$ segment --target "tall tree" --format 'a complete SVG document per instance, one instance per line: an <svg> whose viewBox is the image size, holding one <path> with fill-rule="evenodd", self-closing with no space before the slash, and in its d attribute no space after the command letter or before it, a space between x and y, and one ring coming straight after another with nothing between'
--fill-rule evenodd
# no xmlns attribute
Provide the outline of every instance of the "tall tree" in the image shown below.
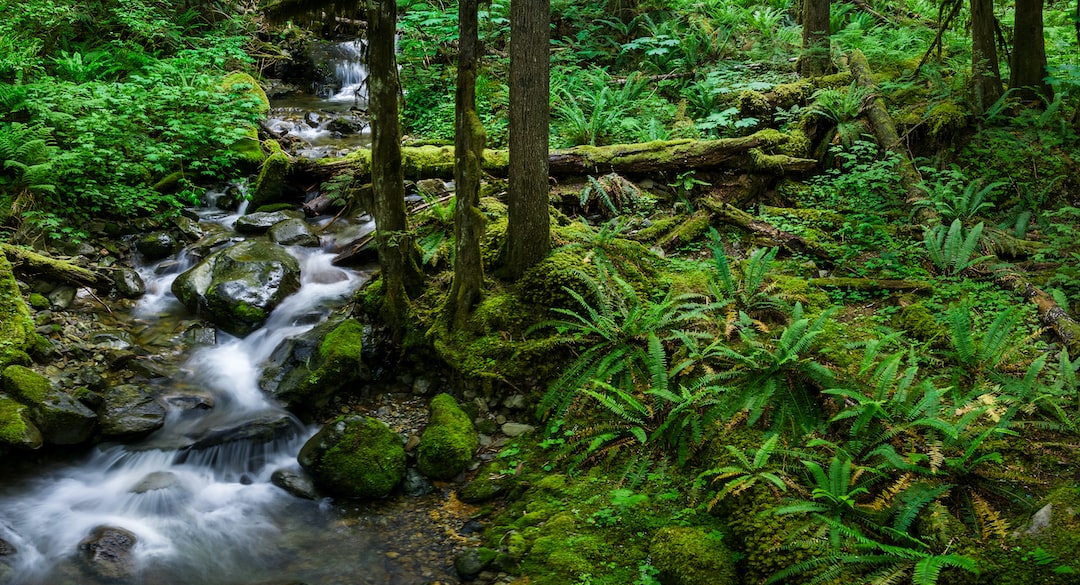
<svg viewBox="0 0 1080 585"><path fill-rule="evenodd" d="M459 0L459 43L455 120L455 181L456 187L454 276L448 306L453 327L460 328L480 298L483 281L483 272L480 243L484 231L485 219L479 209L479 194L481 167L485 137L484 130L476 112L475 87L478 62L478 0Z"/></svg>
<svg viewBox="0 0 1080 585"><path fill-rule="evenodd" d="M993 11L993 0L970 0L972 36L972 70L975 113L980 114L1001 97L1003 92L995 38L996 23Z"/></svg>
<svg viewBox="0 0 1080 585"><path fill-rule="evenodd" d="M1025 101L1040 101L1040 98L1051 99L1053 95L1052 89L1045 81L1047 74L1046 69L1047 61L1043 28L1043 16L1044 0L1017 0L1015 5L1014 24L1015 35L1009 86L1016 89Z"/></svg>
<svg viewBox="0 0 1080 585"><path fill-rule="evenodd" d="M369 104L372 133L372 171L373 215L377 228L376 239L383 282L383 311L385 320L398 332L404 323L408 307L408 291L420 286L421 276L415 258L414 244L408 229L404 198L404 185L400 146L400 128L398 110L398 98L400 91L395 52L397 9L395 0L367 0L368 30Z"/></svg>
<svg viewBox="0 0 1080 585"><path fill-rule="evenodd" d="M830 18L831 0L803 0L802 11L802 50L798 65L800 75L807 77L821 76L832 72L832 65L830 55Z"/></svg>
<svg viewBox="0 0 1080 585"><path fill-rule="evenodd" d="M550 27L550 0L511 0L510 78L509 193L506 264L506 275L516 279L528 268L546 256L550 249L550 218L548 208L549 185L548 180L550 65L549 59Z"/></svg>

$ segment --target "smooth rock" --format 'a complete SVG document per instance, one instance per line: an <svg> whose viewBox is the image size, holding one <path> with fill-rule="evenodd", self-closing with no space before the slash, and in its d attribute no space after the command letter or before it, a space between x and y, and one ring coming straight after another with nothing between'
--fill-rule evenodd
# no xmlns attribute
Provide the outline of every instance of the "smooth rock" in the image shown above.
<svg viewBox="0 0 1080 585"><path fill-rule="evenodd" d="M136 574L133 550L137 542L135 534L125 529L107 526L98 526L78 546L78 557L90 572L106 580L124 581L132 579Z"/></svg>
<svg viewBox="0 0 1080 585"><path fill-rule="evenodd" d="M405 478L402 483L402 490L405 495L412 497L418 497L433 493L435 489L431 482L415 469L410 467L406 472Z"/></svg>
<svg viewBox="0 0 1080 585"><path fill-rule="evenodd" d="M148 260L152 261L165 258L176 252L179 248L178 243L173 235L168 232L162 231L157 231L145 235L136 239L135 244L136 249Z"/></svg>
<svg viewBox="0 0 1080 585"><path fill-rule="evenodd" d="M269 239L274 242L284 246L293 246L318 247L320 244L319 238L313 233L307 223L300 219L288 219L274 224L267 232Z"/></svg>
<svg viewBox="0 0 1080 585"><path fill-rule="evenodd" d="M51 304L54 309L65 310L71 306L76 296L77 291L73 286L67 285L60 285L47 295Z"/></svg>
<svg viewBox="0 0 1080 585"><path fill-rule="evenodd" d="M522 423L506 422L499 427L503 434L509 437L517 437L531 432L535 430L534 426Z"/></svg>
<svg viewBox="0 0 1080 585"><path fill-rule="evenodd" d="M148 434L164 425L166 410L150 393L135 385L124 384L109 388L103 394L103 403L98 412L100 426L102 434L107 437L124 438L135 437Z"/></svg>
<svg viewBox="0 0 1080 585"><path fill-rule="evenodd" d="M129 490L131 493L140 494L152 491L171 488L177 484L179 480L175 473L167 471L156 471L148 474Z"/></svg>
<svg viewBox="0 0 1080 585"><path fill-rule="evenodd" d="M116 291L122 298L137 298L145 294L145 282L136 270L126 267L121 267L115 271L113 275Z"/></svg>
<svg viewBox="0 0 1080 585"><path fill-rule="evenodd" d="M245 215L237 219L233 227L237 232L248 235L266 233L270 228L279 223L291 219L300 219L304 216L301 212L279 211L274 212L257 212Z"/></svg>
<svg viewBox="0 0 1080 585"><path fill-rule="evenodd" d="M303 499L314 500L320 499L321 495L312 478L305 472L301 469L283 468L274 471L271 476L271 483L276 486L295 496Z"/></svg>

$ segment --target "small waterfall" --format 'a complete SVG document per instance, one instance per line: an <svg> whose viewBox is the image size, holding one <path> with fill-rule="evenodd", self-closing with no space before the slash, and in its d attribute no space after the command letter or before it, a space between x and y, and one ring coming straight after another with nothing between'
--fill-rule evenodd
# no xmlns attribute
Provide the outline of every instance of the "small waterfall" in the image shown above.
<svg viewBox="0 0 1080 585"><path fill-rule="evenodd" d="M0 537L18 549L9 573L0 572L0 584L41 585L66 582L97 583L80 572L73 559L80 541L99 525L119 527L136 534L135 554L140 575L136 583L228 585L263 582L282 576L283 568L303 554L317 557L337 546L368 547L369 535L352 535L347 543L328 526L325 504L298 499L269 483L274 470L294 466L296 454L314 429L306 428L259 391L260 366L282 340L306 331L343 303L362 282L360 274L331 265L329 251L290 248L301 264L302 288L277 307L264 327L243 339L219 333L217 344L199 349L187 359L178 376L160 394L195 389L213 396L212 410L170 410L164 427L137 445L101 444L84 461L35 472L34 478L0 484ZM140 268L150 290L133 314L147 317L182 309L168 291L171 281L193 261L182 254L179 258ZM203 221L231 225L235 214L205 213ZM368 571L363 566L350 566L339 573ZM348 563L358 563L354 552Z"/></svg>
<svg viewBox="0 0 1080 585"><path fill-rule="evenodd" d="M360 40L355 40L337 44L337 48L340 58L335 64L335 76L341 87L328 98L334 101L355 101L357 106L367 107L367 68L365 64L366 43Z"/></svg>

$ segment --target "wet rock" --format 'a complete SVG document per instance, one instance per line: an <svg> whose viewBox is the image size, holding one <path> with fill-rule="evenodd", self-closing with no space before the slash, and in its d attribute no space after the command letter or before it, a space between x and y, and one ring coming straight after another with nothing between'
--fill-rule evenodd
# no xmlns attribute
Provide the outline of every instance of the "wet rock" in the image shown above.
<svg viewBox="0 0 1080 585"><path fill-rule="evenodd" d="M124 384L111 387L103 393L103 403L98 412L99 421L102 434L107 437L120 438L129 438L148 434L163 426L166 412L165 408L149 393L136 385Z"/></svg>
<svg viewBox="0 0 1080 585"><path fill-rule="evenodd" d="M136 568L133 550L137 542L135 534L122 528L106 526L98 526L78 546L78 557L89 572L105 580L129 580L135 576Z"/></svg>
<svg viewBox="0 0 1080 585"><path fill-rule="evenodd" d="M54 309L63 310L70 308L76 296L77 291L73 286L67 285L60 285L50 292L47 296L51 304Z"/></svg>
<svg viewBox="0 0 1080 585"><path fill-rule="evenodd" d="M178 484L179 480L175 473L167 471L156 471L148 474L130 489L130 493L141 494L151 491L166 489L173 487Z"/></svg>
<svg viewBox="0 0 1080 585"><path fill-rule="evenodd" d="M273 225L267 232L268 236L270 240L284 246L294 246L317 247L320 245L319 238L313 234L310 228L306 222L300 219L287 219Z"/></svg>
<svg viewBox="0 0 1080 585"><path fill-rule="evenodd" d="M402 486L402 490L405 495L412 497L420 497L432 493L435 489L430 481L414 468L409 468L403 481Z"/></svg>
<svg viewBox="0 0 1080 585"><path fill-rule="evenodd" d="M481 547L468 549L456 557L454 561L454 567L460 577L466 580L473 580L482 572L490 566L496 558L498 553L491 549Z"/></svg>
<svg viewBox="0 0 1080 585"><path fill-rule="evenodd" d="M0 557L5 556L10 556L16 554L17 550L15 546L0 537Z"/></svg>
<svg viewBox="0 0 1080 585"><path fill-rule="evenodd" d="M350 117L341 117L331 120L327 125L327 129L331 131L344 135L358 133L362 131L367 125L364 121Z"/></svg>
<svg viewBox="0 0 1080 585"><path fill-rule="evenodd" d="M100 347L118 350L126 350L131 349L134 345L134 341L131 335L125 331L117 330L112 330L91 334L88 344Z"/></svg>
<svg viewBox="0 0 1080 585"><path fill-rule="evenodd" d="M338 417L325 426L303 446L298 457L299 463L313 478L318 486L334 494L349 497L379 498L388 495L402 480L406 474L405 454L399 435L383 422L370 417L358 416Z"/></svg>
<svg viewBox="0 0 1080 585"><path fill-rule="evenodd" d="M313 500L319 499L321 495L316 487L313 479L301 469L282 468L274 471L271 476L271 483L294 496L304 499Z"/></svg>
<svg viewBox="0 0 1080 585"><path fill-rule="evenodd" d="M7 445L27 449L39 449L44 443L41 433L33 423L30 416L30 408L1 393L0 394L0 446Z"/></svg>
<svg viewBox="0 0 1080 585"><path fill-rule="evenodd" d="M172 219L173 224L188 241L196 241L203 237L204 231L196 219L184 215L180 215Z"/></svg>
<svg viewBox="0 0 1080 585"><path fill-rule="evenodd" d="M262 206L285 200L291 188L286 179L290 164L290 159L281 149L280 145L275 140L267 140L265 144L270 152L269 156L263 162L254 186L251 192L250 205L254 210Z"/></svg>
<svg viewBox="0 0 1080 585"><path fill-rule="evenodd" d="M169 408L181 411L207 411L213 409L215 402L214 397L208 392L196 390L189 390L185 391L178 391L162 396L161 399Z"/></svg>
<svg viewBox="0 0 1080 585"><path fill-rule="evenodd" d="M461 473L469 463L479 444L478 434L470 418L460 407L451 395L443 393L432 399L430 406L431 413L428 425L421 436L421 441L417 449L417 466L421 473L432 479L449 480Z"/></svg>
<svg viewBox="0 0 1080 585"><path fill-rule="evenodd" d="M141 276L133 269L126 267L122 267L113 272L113 279L115 283L116 292L123 298L137 298L145 294L145 284Z"/></svg>
<svg viewBox="0 0 1080 585"><path fill-rule="evenodd" d="M204 236L189 246L188 249L191 255L197 258L204 258L210 254L215 249L234 240L232 233L222 226L218 224L210 224Z"/></svg>
<svg viewBox="0 0 1080 585"><path fill-rule="evenodd" d="M522 394L515 394L505 398L502 403L505 408L516 410L523 410L528 404L526 397Z"/></svg>
<svg viewBox="0 0 1080 585"><path fill-rule="evenodd" d="M172 291L190 311L205 313L217 326L234 335L244 336L261 326L280 302L300 288L300 269L298 261L279 245L251 240L241 243L213 254L191 269L179 275L172 285Z"/></svg>
<svg viewBox="0 0 1080 585"><path fill-rule="evenodd" d="M299 431L299 425L288 413L276 412L269 412L247 420L228 426L208 429L196 438L195 442L190 446L188 450L202 450L227 444L245 442L264 444L278 439L289 438L296 435Z"/></svg>
<svg viewBox="0 0 1080 585"><path fill-rule="evenodd" d="M534 431L535 427L527 424L510 422L506 422L499 427L503 434L509 437L517 437Z"/></svg>
<svg viewBox="0 0 1080 585"><path fill-rule="evenodd" d="M179 248L177 240L171 233L164 231L156 231L140 237L135 240L135 247L146 259L151 261L163 259L175 253Z"/></svg>
<svg viewBox="0 0 1080 585"><path fill-rule="evenodd" d="M4 389L23 404L29 407L29 415L34 425L40 432L42 441L49 444L68 445L83 443L93 435L97 421L97 415L83 404L62 390L54 387L47 378L24 366L14 365L5 369L2 376ZM27 438L33 439L33 431Z"/></svg>
<svg viewBox="0 0 1080 585"><path fill-rule="evenodd" d="M303 213L296 211L286 211L267 212L257 212L244 215L237 219L233 227L239 233L248 235L265 233L272 227L281 222L291 219L303 219Z"/></svg>

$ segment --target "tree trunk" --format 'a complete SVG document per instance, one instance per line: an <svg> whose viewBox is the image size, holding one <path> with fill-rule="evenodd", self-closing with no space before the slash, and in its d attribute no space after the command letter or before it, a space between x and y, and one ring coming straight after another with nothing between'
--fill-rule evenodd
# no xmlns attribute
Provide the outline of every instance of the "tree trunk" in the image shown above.
<svg viewBox="0 0 1080 585"><path fill-rule="evenodd" d="M833 72L830 56L830 0L803 0L802 39L802 51L799 60L799 74L805 77L816 77Z"/></svg>
<svg viewBox="0 0 1080 585"><path fill-rule="evenodd" d="M396 17L396 0L367 0L369 28L368 42L369 90L369 108L372 132L372 169L373 215L377 228L377 244L383 282L383 304L384 318L398 333L404 324L408 306L407 291L419 285L421 278L415 262L411 235L408 230L404 198L404 183L400 147L400 130L398 114L398 97L400 92L395 53Z"/></svg>
<svg viewBox="0 0 1080 585"><path fill-rule="evenodd" d="M459 46L455 125L455 181L456 187L454 276L447 308L450 314L450 324L459 329L480 299L483 282L483 268L481 258L481 240L483 236L485 220L479 209L479 193L485 136L483 127L476 113L475 92L478 46L477 0L459 0Z"/></svg>
<svg viewBox="0 0 1080 585"><path fill-rule="evenodd" d="M995 19L993 11L993 0L970 0L972 35L972 70L974 98L974 110L976 114L982 114L1002 96L1002 86L996 46L995 29Z"/></svg>
<svg viewBox="0 0 1080 585"><path fill-rule="evenodd" d="M10 262L15 270L23 274L44 276L52 279L61 280L79 287L87 287L99 290L110 290L114 285L113 281L103 273L78 266L72 263L56 259L25 249L8 244L0 244L0 251Z"/></svg>
<svg viewBox="0 0 1080 585"><path fill-rule="evenodd" d="M1021 98L1027 101L1041 103L1043 99L1049 102L1053 97L1052 88L1045 82L1047 61L1045 49L1045 39L1043 29L1043 14L1044 0L1017 0L1014 21L1015 36L1010 79L1010 87L1017 89Z"/></svg>
<svg viewBox="0 0 1080 585"><path fill-rule="evenodd" d="M525 270L546 256L550 249L549 185L548 180L550 65L549 54L550 0L511 0L510 78L509 185L507 248L505 261L506 275L513 279L520 277Z"/></svg>

